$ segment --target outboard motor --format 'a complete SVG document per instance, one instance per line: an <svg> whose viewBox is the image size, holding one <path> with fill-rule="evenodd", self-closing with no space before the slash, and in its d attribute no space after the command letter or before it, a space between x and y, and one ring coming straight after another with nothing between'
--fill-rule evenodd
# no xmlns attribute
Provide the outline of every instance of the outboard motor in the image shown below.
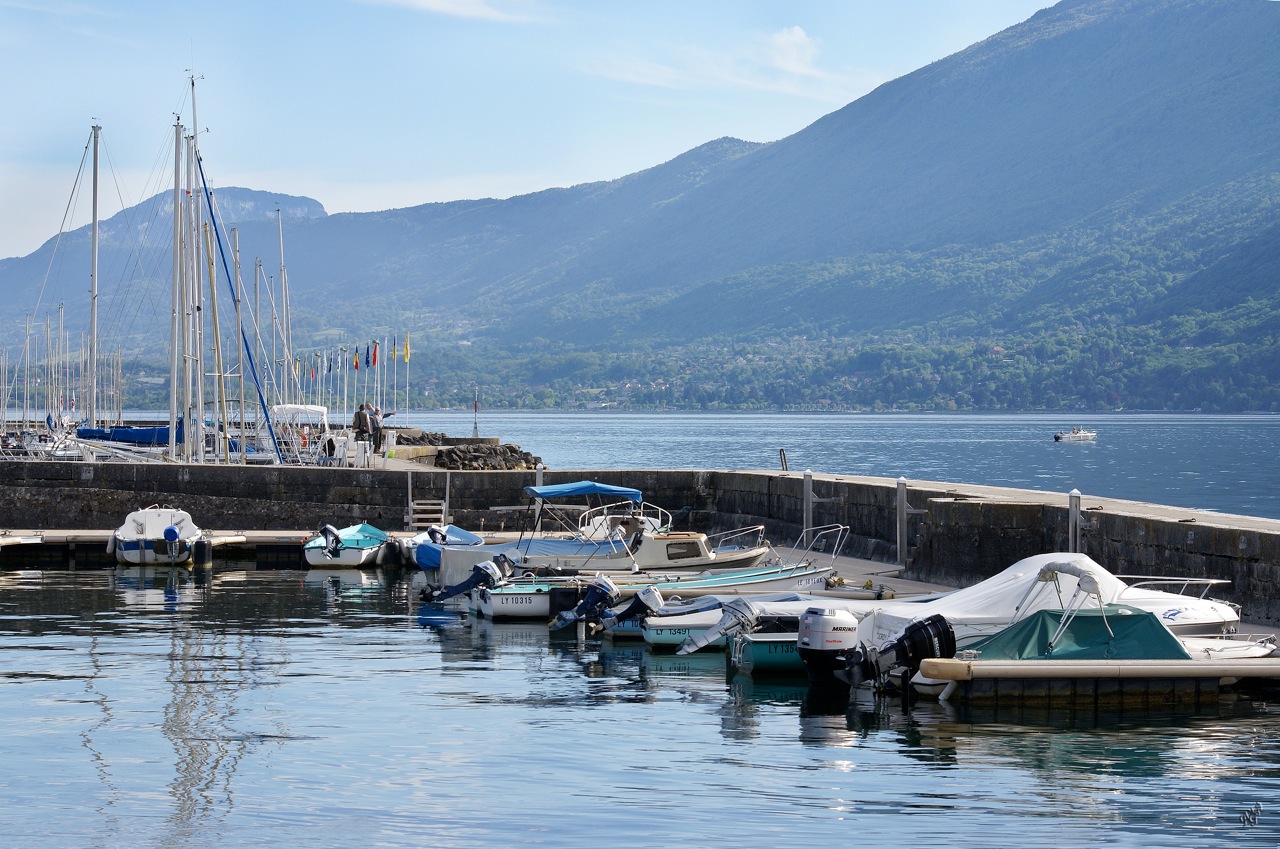
<svg viewBox="0 0 1280 849"><path fill-rule="evenodd" d="M849 611L835 608L810 607L801 616L798 630L797 651L806 670L811 685L826 686L835 684L846 668L846 655L858 647L857 632L859 618Z"/></svg>
<svg viewBox="0 0 1280 849"><path fill-rule="evenodd" d="M880 681L894 668L904 668L913 673L918 670L922 659L937 657L954 657L956 649L956 641L953 629L942 615L937 614L910 623L898 638L880 648L860 645L846 656L849 686L856 687L867 681Z"/></svg>
<svg viewBox="0 0 1280 849"><path fill-rule="evenodd" d="M475 565L470 576L463 581L455 585L442 588L430 585L422 590L419 598L426 603L438 603L454 597L468 593L474 588L481 586L492 588L503 580L503 573L493 561L485 561Z"/></svg>
<svg viewBox="0 0 1280 849"><path fill-rule="evenodd" d="M163 530L163 538L166 544L167 551L167 555L170 560L177 560L179 556L181 547L180 541L181 533L178 528L172 525L168 525Z"/></svg>
<svg viewBox="0 0 1280 849"><path fill-rule="evenodd" d="M606 576L600 575L591 581L583 597L573 609L559 612L549 623L549 630L554 631L561 629L581 619L597 618L606 607L620 601L622 596L616 584Z"/></svg>
<svg viewBox="0 0 1280 849"><path fill-rule="evenodd" d="M707 630L691 635L684 640L676 651L676 655L685 655L696 651L709 645L722 636L726 637L737 633L754 631L757 619L757 610L747 598L738 597L726 601L722 606L722 617L717 623Z"/></svg>
<svg viewBox="0 0 1280 849"><path fill-rule="evenodd" d="M628 605L620 610L606 609L601 612L597 626L600 630L609 630L622 623L657 610L663 606L664 602L661 592L656 586L649 585L637 592Z"/></svg>
<svg viewBox="0 0 1280 849"><path fill-rule="evenodd" d="M336 528L329 524L321 525L318 533L324 540L323 552L326 559L332 559L338 555L343 546L342 541Z"/></svg>

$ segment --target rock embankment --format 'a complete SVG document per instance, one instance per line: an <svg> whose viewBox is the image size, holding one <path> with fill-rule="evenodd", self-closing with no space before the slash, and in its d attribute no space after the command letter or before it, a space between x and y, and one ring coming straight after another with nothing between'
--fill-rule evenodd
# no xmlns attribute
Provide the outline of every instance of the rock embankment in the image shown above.
<svg viewBox="0 0 1280 849"><path fill-rule="evenodd" d="M443 433L422 431L416 428L395 428L394 446L400 458L441 469L477 471L492 470L533 470L541 463L541 459L513 444L499 444L496 439L488 438L480 440L450 437Z"/></svg>
<svg viewBox="0 0 1280 849"><path fill-rule="evenodd" d="M470 443L460 445L441 447L435 456L435 467L444 469L472 471L477 470L533 470L541 463L541 459L527 451L523 451L518 445L506 444L495 445L478 443Z"/></svg>
<svg viewBox="0 0 1280 849"><path fill-rule="evenodd" d="M417 428L394 428L396 435L396 444L406 446L442 446L446 438L445 433L427 432Z"/></svg>

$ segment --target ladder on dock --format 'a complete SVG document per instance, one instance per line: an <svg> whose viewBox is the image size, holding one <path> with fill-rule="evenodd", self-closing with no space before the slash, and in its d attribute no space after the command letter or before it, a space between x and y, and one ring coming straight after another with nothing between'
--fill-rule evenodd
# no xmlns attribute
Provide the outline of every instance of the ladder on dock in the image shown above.
<svg viewBox="0 0 1280 849"><path fill-rule="evenodd" d="M408 523L411 530L417 532L425 530L432 525L442 525L447 524L447 517L445 513L445 502L441 500L425 499L412 501L411 512Z"/></svg>

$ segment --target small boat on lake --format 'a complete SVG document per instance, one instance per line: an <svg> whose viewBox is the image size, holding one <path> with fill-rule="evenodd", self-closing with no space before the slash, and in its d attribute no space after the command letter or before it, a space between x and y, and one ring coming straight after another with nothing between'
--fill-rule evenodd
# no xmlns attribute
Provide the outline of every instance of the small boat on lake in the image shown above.
<svg viewBox="0 0 1280 849"><path fill-rule="evenodd" d="M379 529L365 522L339 529L327 524L321 527L318 533L303 544L303 556L309 566L332 569L349 569L380 565L385 560L387 550L395 545L390 536Z"/></svg>
<svg viewBox="0 0 1280 849"><path fill-rule="evenodd" d="M920 658L920 670L910 679L914 691L941 699L984 704L1029 703L1054 706L1174 704L1181 701L1218 698L1219 688L1232 686L1247 678L1280 678L1280 661L1274 636L1176 637L1154 613L1124 605L1103 605L1095 609L1041 610L999 633L978 642L950 657Z"/></svg>
<svg viewBox="0 0 1280 849"><path fill-rule="evenodd" d="M517 577L493 586L477 586L471 590L471 605L476 614L485 618L531 618L544 619L574 610L593 586L602 587L605 594L613 599L627 599L650 587L666 595L685 597L714 594L768 592L787 590L800 592L827 587L835 572L831 566L806 563L783 565L768 565L724 572L659 574L641 573L616 573L611 577L603 573L593 578L586 576L562 579ZM554 627L563 627L568 621L558 621Z"/></svg>
<svg viewBox="0 0 1280 849"><path fill-rule="evenodd" d="M187 511L173 507L156 504L129 513L122 524L114 532L107 544L108 554L114 553L117 563L130 566L153 565L208 565L212 559L212 544Z"/></svg>
<svg viewBox="0 0 1280 849"><path fill-rule="evenodd" d="M643 501L640 490L585 481L564 484L524 487L530 498L529 519L520 539L502 551L519 569L560 568L623 571L693 571L741 569L759 564L769 553L762 524L710 535L694 531L671 531L672 517L669 512ZM611 498L610 503L588 508L574 524L566 520L564 507L552 501L573 496ZM537 534L549 522L557 523L570 532L565 536L555 537Z"/></svg>
<svg viewBox="0 0 1280 849"><path fill-rule="evenodd" d="M1054 435L1054 440L1060 442L1071 442L1075 443L1096 441L1097 436L1097 432L1077 427L1067 431L1060 431Z"/></svg>
<svg viewBox="0 0 1280 849"><path fill-rule="evenodd" d="M1145 580L1130 584L1110 573L1086 555L1075 553L1053 553L1024 558L996 575L970 587L919 600L895 601L869 605L863 613L817 607L803 616L798 643L801 655L812 682L828 682L836 669L844 669L851 654L901 641L906 630L935 616L944 620L959 649L1006 628L1040 609L1069 609L1076 599L1093 598L1100 604L1123 604L1154 613L1175 635L1215 637L1235 632L1239 622L1239 608L1211 598L1152 589ZM1197 582L1184 581L1181 586L1189 588ZM1207 582L1204 591L1216 583ZM1164 579L1147 579L1158 583Z"/></svg>
<svg viewBox="0 0 1280 849"><path fill-rule="evenodd" d="M446 549L469 548L486 545L486 541L483 537L451 524L442 526L434 525L421 532L401 542L403 562L412 563L423 571L440 569L442 565L442 554Z"/></svg>

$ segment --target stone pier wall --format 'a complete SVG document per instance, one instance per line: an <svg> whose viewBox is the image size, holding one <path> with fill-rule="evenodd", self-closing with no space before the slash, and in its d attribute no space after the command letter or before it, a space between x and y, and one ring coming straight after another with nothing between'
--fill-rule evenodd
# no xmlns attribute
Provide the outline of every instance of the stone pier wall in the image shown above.
<svg viewBox="0 0 1280 849"><path fill-rule="evenodd" d="M256 529L311 530L326 522L338 526L364 520L387 530L405 530L412 499L443 499L455 524L475 530L519 530L522 515L515 508L526 504L522 488L537 481L533 471L451 472L435 469L405 470L104 464L0 461L0 530L114 529L130 510L157 502L186 508L204 527L221 532ZM1084 496L1080 548L1114 573L1229 580L1231 586L1215 594L1240 604L1248 621L1280 626L1280 522ZM909 482L906 491L910 509L904 577L955 586L968 585L993 574L1025 556L1068 548L1068 497L1062 494L932 482ZM676 528L715 532L761 522L776 547L791 546L804 526L805 476L797 472L685 470L580 470L543 473L544 484L586 479L641 489L647 500L673 511ZM853 529L844 554L886 562L886 569L897 562L897 481L883 478L812 475L812 526L841 523Z"/></svg>

